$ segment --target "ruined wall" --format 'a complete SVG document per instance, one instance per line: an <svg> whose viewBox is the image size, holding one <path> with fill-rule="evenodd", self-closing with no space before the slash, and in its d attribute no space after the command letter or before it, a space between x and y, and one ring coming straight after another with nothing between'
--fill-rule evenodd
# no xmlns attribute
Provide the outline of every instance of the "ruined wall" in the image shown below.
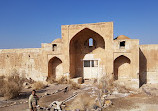
<svg viewBox="0 0 158 111"><path fill-rule="evenodd" d="M0 52L0 75L4 75L6 76L14 74L15 72L21 76L29 79L30 78L36 81L45 81L50 73L49 72L53 73L50 75L52 76L54 75L57 76L58 78L61 77L64 72L62 71L64 66L61 65L55 61L51 62L52 65L53 63L53 67L51 64L51 68L48 66L50 66L49 62L53 59L51 58L57 57L61 63L64 61L64 55L62 55L62 41L61 39L57 39L50 43L43 43L41 44L41 48L20 49L1 49ZM55 76L54 78L56 78Z"/></svg>
<svg viewBox="0 0 158 111"><path fill-rule="evenodd" d="M63 47L63 40L59 38L59 39L54 40L52 43L43 43L42 46L42 50L45 60L45 62L44 67L46 68L47 76L49 77L53 77L55 79L59 79L64 76L70 76L68 75L66 70L64 70L67 66L68 68L68 63L65 63L66 60L65 57L66 54L64 54L65 47Z"/></svg>
<svg viewBox="0 0 158 111"><path fill-rule="evenodd" d="M114 75L117 74L116 71L117 69L118 75L118 80L120 80L120 81L125 83L128 87L128 85L137 88L135 87L139 87L139 40L135 39L126 39L124 40L114 40L114 59L113 57L114 61ZM120 42L123 42L121 41L125 41L125 47L120 47ZM124 59L125 58L127 58L129 62L127 62L127 60L122 63ZM122 75L123 73L124 75L124 76ZM122 57L123 55L124 57Z"/></svg>
<svg viewBox="0 0 158 111"><path fill-rule="evenodd" d="M141 85L145 83L158 83L158 45L140 45L140 79Z"/></svg>
<svg viewBox="0 0 158 111"><path fill-rule="evenodd" d="M102 70L107 74L112 74L113 72L113 64L112 66L113 62L113 22L106 22L102 23L87 24L71 25L63 25L62 28L62 38L64 42L63 43L63 47L66 49L62 51L65 55L65 60L64 64L70 63L63 69L66 70L69 74L71 69L74 69L73 65L70 66L71 61L70 58L70 46L71 48L70 44L71 40L75 37L75 35L86 28L91 30L95 32L100 35L104 39L105 43L104 55L101 56L104 56L104 60L103 58L102 63L105 63L102 66ZM99 53L99 52L100 51L96 52ZM112 56L109 56L110 55Z"/></svg>
<svg viewBox="0 0 158 111"><path fill-rule="evenodd" d="M59 78L63 76L71 76L71 78L78 77L83 77L83 60L99 60L99 66L97 70L99 70L98 78L106 74L117 75L117 79L122 81L124 84L135 87L138 87L139 81L140 78L140 86L145 83L158 83L158 45L139 45L139 40L134 39L123 39L121 40L117 39L113 40L113 22L105 22L103 23L86 24L72 25L63 25L61 28L62 34L62 38L54 40L52 43L42 43L41 48L23 49L0 49L0 75L8 75L12 74L16 72L21 76L34 79L34 80L38 80L45 81L49 75L49 77ZM94 40L92 47L88 46L88 39L91 38ZM125 47L120 47L120 42L125 41Z"/></svg>
<svg viewBox="0 0 158 111"><path fill-rule="evenodd" d="M115 40L114 43L114 60L120 56L123 55L128 58L130 59L131 63L130 62L131 66L131 72L129 76L129 77L134 79L138 79L139 67L139 40L135 39L127 39L125 40ZM121 41L125 41L126 43L125 42L125 47L120 47L120 43Z"/></svg>
<svg viewBox="0 0 158 111"><path fill-rule="evenodd" d="M70 61L71 61L70 65L72 66L70 70L70 73L76 77L84 77L83 74L83 64L84 60L98 60L99 62L100 68L97 69L100 70L101 66L105 66L104 59L105 61L105 56L103 55L107 54L105 52L105 43L104 39L100 35L95 32L91 30L86 28L87 29L85 29L81 31L76 35L75 36L71 41L70 46ZM92 45L93 46L89 46L89 39L92 39L91 43ZM92 71L89 71L89 77L91 72ZM101 52L103 53L100 53Z"/></svg>
<svg viewBox="0 0 158 111"><path fill-rule="evenodd" d="M38 48L33 48L35 49L1 49L0 52L0 75L4 75L7 76L16 72L18 74L23 77L31 78L35 80L40 80L42 81L46 79L46 73L45 67L43 67L44 62L45 62L43 58L45 57L42 54L42 49Z"/></svg>

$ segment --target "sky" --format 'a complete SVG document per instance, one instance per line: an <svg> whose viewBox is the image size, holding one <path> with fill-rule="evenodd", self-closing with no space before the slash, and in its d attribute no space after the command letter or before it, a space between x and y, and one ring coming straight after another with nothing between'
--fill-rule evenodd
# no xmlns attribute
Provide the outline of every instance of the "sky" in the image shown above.
<svg viewBox="0 0 158 111"><path fill-rule="evenodd" d="M132 39L139 39L141 44L158 44L158 0L0 0L0 49L28 48L40 48L42 43L50 43L54 40L61 37L61 25L82 24L88 23L107 22L114 22L114 38L120 35L125 35Z"/></svg>

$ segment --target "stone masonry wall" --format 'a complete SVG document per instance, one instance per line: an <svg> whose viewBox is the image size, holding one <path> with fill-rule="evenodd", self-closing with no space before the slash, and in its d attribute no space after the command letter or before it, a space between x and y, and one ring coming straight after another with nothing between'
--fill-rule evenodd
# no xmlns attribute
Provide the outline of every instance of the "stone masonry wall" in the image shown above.
<svg viewBox="0 0 158 111"><path fill-rule="evenodd" d="M140 77L142 84L145 83L158 83L158 45L140 45Z"/></svg>
<svg viewBox="0 0 158 111"><path fill-rule="evenodd" d="M44 61L41 48L34 48L32 49L1 49L0 52L0 75L3 75L8 76L12 74L16 73L23 77L35 79L33 80L40 80L42 81L46 79L45 74L46 76L46 73L43 66L42 66L44 63Z"/></svg>

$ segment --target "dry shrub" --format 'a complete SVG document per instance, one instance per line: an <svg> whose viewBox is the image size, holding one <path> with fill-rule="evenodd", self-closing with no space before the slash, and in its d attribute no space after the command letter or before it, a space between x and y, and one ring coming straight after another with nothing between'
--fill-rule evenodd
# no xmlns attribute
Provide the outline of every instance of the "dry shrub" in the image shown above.
<svg viewBox="0 0 158 111"><path fill-rule="evenodd" d="M51 84L55 83L62 84L69 84L69 80L65 77L63 75L60 79L56 79L53 77L51 77L47 78L47 82Z"/></svg>
<svg viewBox="0 0 158 111"><path fill-rule="evenodd" d="M19 85L20 86L22 86L23 81L24 83L24 78L22 78L17 75L11 75L13 76L8 76L7 78L8 82L13 81Z"/></svg>
<svg viewBox="0 0 158 111"><path fill-rule="evenodd" d="M48 77L50 78L47 78L47 82L50 84L57 83L56 79L52 77Z"/></svg>
<svg viewBox="0 0 158 111"><path fill-rule="evenodd" d="M3 92L4 79L4 77L0 76L0 96L3 96L2 92Z"/></svg>
<svg viewBox="0 0 158 111"><path fill-rule="evenodd" d="M80 85L68 79L67 78L67 77L62 76L61 78L57 80L57 83L60 84L69 84L71 89L78 90L76 89L80 89Z"/></svg>
<svg viewBox="0 0 158 111"><path fill-rule="evenodd" d="M1 95L5 97L6 99L10 99L14 98L18 96L22 88L22 84L23 82L22 78L21 78L17 75L11 75L13 76L9 76L0 80L1 88L0 86L0 91Z"/></svg>
<svg viewBox="0 0 158 111"><path fill-rule="evenodd" d="M98 85L97 85L100 90L101 88L104 93L108 91L111 91L113 88L113 80L114 82L112 75L113 74L106 74L106 76L102 77L100 80Z"/></svg>
<svg viewBox="0 0 158 111"><path fill-rule="evenodd" d="M69 81L66 77L62 76L61 78L57 80L57 83L60 84L68 84L69 82Z"/></svg>
<svg viewBox="0 0 158 111"><path fill-rule="evenodd" d="M116 81L113 83L113 87L115 87L119 93L130 93L128 92L132 90L133 89L126 88L126 86L122 84L121 83L121 82L117 80L118 81Z"/></svg>
<svg viewBox="0 0 158 111"><path fill-rule="evenodd" d="M56 80L55 78L51 78L47 79L47 82L51 84L53 83L62 84L70 84L70 88L75 90L80 89L80 85L68 79L67 78L67 77L62 76L60 79Z"/></svg>
<svg viewBox="0 0 158 111"><path fill-rule="evenodd" d="M47 86L42 82L39 81L35 82L32 86L33 89L38 90L43 89Z"/></svg>
<svg viewBox="0 0 158 111"><path fill-rule="evenodd" d="M35 82L33 79L29 78L30 79L24 78L23 77L23 82L26 82L32 84Z"/></svg>
<svg viewBox="0 0 158 111"><path fill-rule="evenodd" d="M6 77L4 76L0 76L0 80L4 79Z"/></svg>
<svg viewBox="0 0 158 111"><path fill-rule="evenodd" d="M80 85L74 82L70 81L69 80L70 88L75 90L80 89Z"/></svg>
<svg viewBox="0 0 158 111"><path fill-rule="evenodd" d="M124 86L119 86L121 87L117 87L118 91L118 92L123 93L130 93L128 92L132 89L128 89Z"/></svg>

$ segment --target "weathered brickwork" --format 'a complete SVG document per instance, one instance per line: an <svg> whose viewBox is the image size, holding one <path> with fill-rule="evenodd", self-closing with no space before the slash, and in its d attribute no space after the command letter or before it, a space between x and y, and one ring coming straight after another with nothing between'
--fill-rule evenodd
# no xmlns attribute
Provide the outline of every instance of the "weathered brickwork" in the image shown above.
<svg viewBox="0 0 158 111"><path fill-rule="evenodd" d="M71 78L81 77L84 79L99 79L107 75L111 75L116 80L121 82L126 85L137 88L145 83L158 83L158 45L139 45L139 39L131 39L123 35L119 36L115 39L113 39L113 22L105 22L101 23L86 24L70 25L62 25L61 30L62 35L61 39L57 39L50 43L42 43L41 48L23 49L0 49L0 75L5 75L7 76L16 73L23 77L30 78L37 81L45 81L49 78L53 78L58 79L64 76Z"/></svg>

